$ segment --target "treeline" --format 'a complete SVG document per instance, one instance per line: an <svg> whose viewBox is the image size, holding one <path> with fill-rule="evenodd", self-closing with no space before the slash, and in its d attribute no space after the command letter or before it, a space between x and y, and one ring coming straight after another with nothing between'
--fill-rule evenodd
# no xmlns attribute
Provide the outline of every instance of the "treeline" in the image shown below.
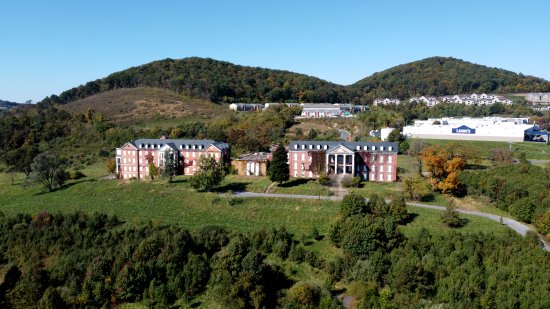
<svg viewBox="0 0 550 309"><path fill-rule="evenodd" d="M169 308L208 300L210 304L218 303L227 308L274 308L280 305L287 307L300 307L301 295L310 291L308 286L305 291L294 291L297 295L285 297L284 291L292 287L293 283L279 267L265 261L268 256L284 261L303 262L307 259L313 265L318 266L318 261L314 253L306 250L284 229L261 230L247 235L232 232L220 227L207 227L194 231L175 226L158 226L120 227L121 223L117 218L99 214L90 216L80 213L54 215L43 212L34 216L20 215L13 217L0 216L0 269L4 274L0 289L0 308L52 308L113 306L124 303L141 302L152 308ZM337 308L337 302L326 290L314 286L315 303L324 302L323 308Z"/></svg>
<svg viewBox="0 0 550 309"><path fill-rule="evenodd" d="M63 92L59 95L53 95L42 100L41 104L49 105L54 104L65 104L99 93L118 88L131 88L144 86L170 89L183 94L216 102L342 102L346 100L344 87L310 76L285 71L235 65L228 62L193 57L176 60L170 59L155 61L147 64L111 74L105 78L96 80Z"/></svg>
<svg viewBox="0 0 550 309"><path fill-rule="evenodd" d="M475 171L471 170L463 171L460 176L460 182L466 185L468 194L475 195L486 196L496 207L509 212L514 216L520 220L527 223L534 223L538 230L544 234L550 234L550 170L536 166L525 161L518 164L510 164L495 167L491 169Z"/></svg>
<svg viewBox="0 0 550 309"><path fill-rule="evenodd" d="M394 67L361 80L351 86L342 86L302 74L285 71L235 65L228 62L194 57L176 60L168 59L153 62L124 70L46 98L40 103L45 105L58 104L66 104L99 93L118 88L131 88L144 86L168 89L194 97L219 102L343 102L369 103L378 98L395 97L402 99L420 95L442 95L477 92L496 93L505 93L550 91L550 82L535 77L523 75L500 69L483 66L452 58L434 57Z"/></svg>
<svg viewBox="0 0 550 309"><path fill-rule="evenodd" d="M422 60L397 66L370 76L348 87L351 93L349 96L360 102L372 102L375 98L394 97L402 99L409 98L413 96L428 95L440 96L452 94L469 93L511 93L534 92L550 92L550 82L543 79L516 73L501 69L484 66L449 57L432 57Z"/></svg>
<svg viewBox="0 0 550 309"><path fill-rule="evenodd" d="M425 228L407 239L400 231L399 225L410 221L402 198L388 204L379 196L366 203L361 197L347 196L342 205L341 213L327 237L345 253L334 257L319 255L308 249L308 237L299 240L283 228L264 230L243 234L230 231L221 227L208 227L191 231L179 226L151 225L129 226L112 217L101 214L88 215L79 213L53 215L45 212L34 215L0 216L0 273L4 274L0 286L0 308L25 308L106 307L138 302L152 308L171 308L179 306L221 306L228 308L343 308L336 300L337 287L346 286L345 294L352 296L360 308L476 307L487 308L515 307L544 308L550 307L550 256L540 248L540 243L535 234L529 234L525 239L510 231L509 235L446 233L432 236ZM301 264L326 281L294 279L290 273ZM316 242L326 236L315 232L311 235Z"/></svg>

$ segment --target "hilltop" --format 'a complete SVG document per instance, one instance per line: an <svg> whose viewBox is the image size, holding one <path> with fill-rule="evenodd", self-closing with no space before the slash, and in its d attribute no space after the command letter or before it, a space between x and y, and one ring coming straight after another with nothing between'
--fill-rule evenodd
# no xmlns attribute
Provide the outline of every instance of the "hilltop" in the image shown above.
<svg viewBox="0 0 550 309"><path fill-rule="evenodd" d="M63 92L59 96L53 95L41 101L47 104L66 104L96 94L119 88L152 87L172 90L181 94L214 102L283 102L288 101L339 102L345 99L345 91L344 87L310 76L286 71L236 65L228 62L194 57L176 60L168 59L153 62L114 73L102 79L95 80Z"/></svg>
<svg viewBox="0 0 550 309"><path fill-rule="evenodd" d="M153 62L114 73L104 78L95 80L44 99L41 104L67 104L99 94L118 89L127 88L149 87L170 90L179 95L220 103L241 102L346 102L366 103L371 102L376 98L395 97L402 99L418 95L441 95L474 92L501 93L544 92L550 91L550 82L540 78L528 76L497 68L493 68L453 58L435 57L401 65L374 74L348 86L338 85L312 76L286 71L237 65L227 62L203 58L193 57L176 60L168 59Z"/></svg>
<svg viewBox="0 0 550 309"><path fill-rule="evenodd" d="M528 76L497 68L493 68L449 57L433 57L393 67L365 78L351 85L347 89L351 92L351 96L362 101L371 101L377 98L390 97L396 97L402 99L420 95L441 95L478 92L493 93L502 93L545 92L550 90L550 82L540 78Z"/></svg>

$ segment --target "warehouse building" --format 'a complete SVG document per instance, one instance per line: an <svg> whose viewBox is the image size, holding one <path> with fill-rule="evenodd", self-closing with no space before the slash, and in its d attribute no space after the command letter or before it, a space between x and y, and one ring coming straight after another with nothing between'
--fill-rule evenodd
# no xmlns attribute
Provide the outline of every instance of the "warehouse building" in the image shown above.
<svg viewBox="0 0 550 309"><path fill-rule="evenodd" d="M495 117L473 118L466 117L464 118L443 118L423 120L415 120L414 124L403 128L403 135L413 138L436 139L467 140L490 141L521 142L528 140L527 134L532 131L535 126L528 123L528 118L509 118Z"/></svg>

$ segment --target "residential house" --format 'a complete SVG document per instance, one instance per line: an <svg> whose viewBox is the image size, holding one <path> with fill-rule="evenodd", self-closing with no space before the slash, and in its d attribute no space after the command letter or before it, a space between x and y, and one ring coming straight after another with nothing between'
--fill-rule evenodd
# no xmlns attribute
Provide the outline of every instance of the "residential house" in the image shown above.
<svg viewBox="0 0 550 309"><path fill-rule="evenodd" d="M121 147L116 149L116 170L119 177L123 179L127 179L134 178L141 179L149 176L149 165L151 163L160 168L164 165L166 154L173 155L178 165L178 174L189 175L193 175L198 169L198 161L201 156L208 156L213 157L216 161L228 162L230 155L230 148L228 144L211 140L199 140L169 139L161 138L159 139L140 139L128 142Z"/></svg>
<svg viewBox="0 0 550 309"><path fill-rule="evenodd" d="M373 101L373 105L375 106L382 105L386 105L393 104L398 105L402 102L398 99L394 98L386 98L382 99L377 99Z"/></svg>
<svg viewBox="0 0 550 309"><path fill-rule="evenodd" d="M398 144L393 142L346 142L324 141L291 141L288 150L289 158L290 175L294 177L315 178L324 173L328 175L343 175L358 176L365 180L369 181L392 182L397 180L397 160Z"/></svg>

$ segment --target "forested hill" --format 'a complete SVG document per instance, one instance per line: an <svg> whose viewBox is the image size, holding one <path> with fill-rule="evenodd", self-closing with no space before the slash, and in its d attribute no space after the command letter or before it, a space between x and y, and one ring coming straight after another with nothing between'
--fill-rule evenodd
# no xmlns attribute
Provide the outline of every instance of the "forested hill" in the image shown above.
<svg viewBox="0 0 550 309"><path fill-rule="evenodd" d="M153 62L121 71L63 92L59 96L53 95L44 99L42 104L65 104L114 89L144 87L160 88L173 90L183 95L215 102L355 102L368 103L377 98L390 97L406 98L418 95L440 95L475 92L497 93L550 92L550 82L543 79L476 64L453 58L434 57L394 67L361 80L349 86L343 86L328 82L315 77L286 71L236 65L226 62L209 59L193 57L176 60L168 59Z"/></svg>
<svg viewBox="0 0 550 309"><path fill-rule="evenodd" d="M59 96L53 95L43 100L42 103L50 103L65 104L99 93L118 88L131 88L143 86L170 89L182 94L215 102L283 102L287 101L322 102L339 102L345 100L345 91L344 87L310 76L286 71L236 65L226 62L194 57L177 60L167 59L153 62L121 71L63 92Z"/></svg>
<svg viewBox="0 0 550 309"><path fill-rule="evenodd" d="M0 100L0 110L6 108L4 109L8 109L19 105L19 103L12 102L3 100Z"/></svg>
<svg viewBox="0 0 550 309"><path fill-rule="evenodd" d="M516 73L498 68L493 68L453 58L439 57L432 57L418 61L397 66L372 75L357 82L347 87L351 97L359 98L363 101L371 101L376 98L395 97L402 99L420 95L442 95L477 92L498 93L550 92L550 82L543 79Z"/></svg>

